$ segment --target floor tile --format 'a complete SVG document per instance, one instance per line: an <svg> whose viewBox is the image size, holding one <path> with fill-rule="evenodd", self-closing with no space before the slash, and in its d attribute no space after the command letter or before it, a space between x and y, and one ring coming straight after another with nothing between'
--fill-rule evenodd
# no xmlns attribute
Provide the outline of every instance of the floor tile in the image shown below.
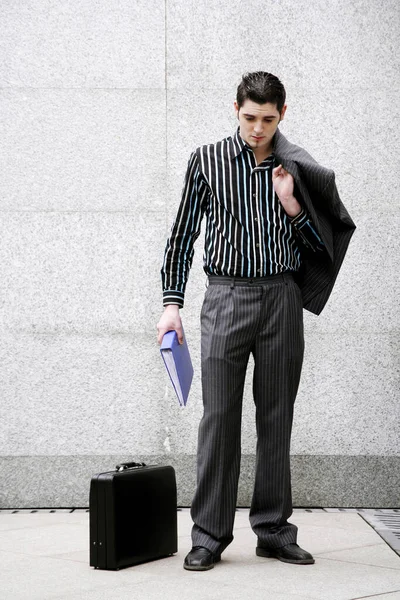
<svg viewBox="0 0 400 600"><path fill-rule="evenodd" d="M5 513L0 514L0 540L3 531L6 531L14 529L22 529L26 528L30 529L45 525L51 526L63 523L69 524L74 523L83 523L88 522L88 513L57 512L58 513L30 513L4 514Z"/></svg>
<svg viewBox="0 0 400 600"><path fill-rule="evenodd" d="M96 570L89 566L89 513L0 515L0 580L1 598L8 600L129 600L168 600L176 598L183 600L346 600L377 595L379 600L395 600L400 587L400 560L365 521L354 513L295 513L290 520L299 526L298 543L316 556L315 565L289 565L274 559L263 559L255 555L256 537L249 526L248 509L236 510L234 540L224 553L222 561L207 573L188 572L183 569L182 563L191 546L191 532L192 523L189 509L178 510L179 551L172 557L117 571Z"/></svg>
<svg viewBox="0 0 400 600"><path fill-rule="evenodd" d="M56 600L170 600L174 599L187 600L264 600L313 600L310 596L274 592L273 596L269 595L265 589L254 589L249 582L243 582L240 587L232 585L226 582L216 585L207 579L208 573L186 573L181 577L165 581L157 581L147 582L143 585L118 587L117 589L112 589L97 591L83 595L61 596Z"/></svg>
<svg viewBox="0 0 400 600"><path fill-rule="evenodd" d="M378 596L374 596L368 599L369 600L400 600L400 590L394 592L386 594L382 594Z"/></svg>
<svg viewBox="0 0 400 600"><path fill-rule="evenodd" d="M255 589L267 589L273 598L273 593L280 593L284 590L288 594L299 594L304 596L321 600L348 600L365 596L384 593L400 589L400 572L394 569L381 568L317 558L315 565L296 565L286 564L274 559L264 559L257 557L247 561L239 563L235 560L222 561L216 568L209 572L208 577L217 585L227 580L239 587L245 581L250 581Z"/></svg>
<svg viewBox="0 0 400 600"><path fill-rule="evenodd" d="M365 520L357 513L308 513L305 512L301 513L294 513L289 520L299 525L306 524L312 524L314 528L321 527L324 529L327 527L338 529L343 529L347 530L351 529L352 532L359 531L364 532L369 530L365 528Z"/></svg>
<svg viewBox="0 0 400 600"><path fill-rule="evenodd" d="M79 598L79 594L105 592L116 585L131 583L143 584L148 580L154 580L154 574L142 573L132 570L128 571L111 572L96 570L89 567L88 563L82 564L66 560L50 558L41 556L31 556L6 552L0 552L0 562L1 566L0 579L1 599L6 600L51 600L61 597L69 598L75 594Z"/></svg>
<svg viewBox="0 0 400 600"><path fill-rule="evenodd" d="M346 562L377 566L400 570L400 557L385 543L379 543L379 544L368 546L355 548L333 552L321 553L317 556L321 558Z"/></svg>
<svg viewBox="0 0 400 600"><path fill-rule="evenodd" d="M87 548L89 541L89 533L87 524L73 523L61 523L59 524L38 526L31 528L15 529L1 532L0 537L0 550L9 550L16 553L40 556L53 556L67 552L71 552L77 549Z"/></svg>

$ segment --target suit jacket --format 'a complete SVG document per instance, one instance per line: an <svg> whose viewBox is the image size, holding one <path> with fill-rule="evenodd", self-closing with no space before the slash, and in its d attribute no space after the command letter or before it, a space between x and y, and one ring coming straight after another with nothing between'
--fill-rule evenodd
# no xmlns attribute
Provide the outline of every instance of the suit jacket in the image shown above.
<svg viewBox="0 0 400 600"><path fill-rule="evenodd" d="M333 171L318 164L304 149L289 142L278 128L274 140L274 151L277 161L293 176L295 184L295 196L308 211L319 234L325 245L326 252L315 257L310 255L303 257L301 270L296 278L302 292L304 308L315 314L320 314L326 303L331 293L350 241L356 227L340 198L335 183L335 175Z"/></svg>

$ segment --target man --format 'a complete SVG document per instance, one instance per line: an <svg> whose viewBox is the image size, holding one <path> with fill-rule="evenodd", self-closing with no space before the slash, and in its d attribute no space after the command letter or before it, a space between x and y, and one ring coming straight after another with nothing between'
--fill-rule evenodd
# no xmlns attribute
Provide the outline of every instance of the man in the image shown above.
<svg viewBox="0 0 400 600"><path fill-rule="evenodd" d="M239 124L235 136L195 149L189 160L180 206L167 243L162 271L164 312L157 326L159 343L167 330L175 330L181 342L183 334L179 311L183 306L185 289L202 218L206 216L204 267L209 282L201 313L201 353L204 414L199 427L197 486L191 509L193 548L184 560L184 569L205 570L213 568L232 539L239 473L242 399L246 370L250 352L254 358L253 396L256 407L257 448L255 485L250 511L251 526L258 539L256 555L296 564L313 564L313 555L297 546L297 527L288 521L292 511L289 452L294 403L299 383L303 357L303 307L319 315L328 299L355 227L338 196L333 172L320 166L307 152L287 141L278 128L286 113L285 89L277 77L264 71L243 75L234 105Z"/></svg>

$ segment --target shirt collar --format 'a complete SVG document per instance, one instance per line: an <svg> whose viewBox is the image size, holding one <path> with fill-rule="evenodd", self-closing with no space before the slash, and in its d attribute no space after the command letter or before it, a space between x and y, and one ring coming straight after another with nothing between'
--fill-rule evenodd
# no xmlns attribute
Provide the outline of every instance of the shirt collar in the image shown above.
<svg viewBox="0 0 400 600"><path fill-rule="evenodd" d="M231 139L231 150L232 148L231 156L231 160L235 159L239 154L245 150L247 151L251 150L250 146L246 143L240 135L240 127L238 127L234 135ZM274 159L275 142L275 138L274 136L273 146L273 150L271 154L268 158L268 163Z"/></svg>
<svg viewBox="0 0 400 600"><path fill-rule="evenodd" d="M238 156L244 149L249 149L248 145L243 139L240 135L240 127L238 127L233 137L231 138L232 142L232 160Z"/></svg>

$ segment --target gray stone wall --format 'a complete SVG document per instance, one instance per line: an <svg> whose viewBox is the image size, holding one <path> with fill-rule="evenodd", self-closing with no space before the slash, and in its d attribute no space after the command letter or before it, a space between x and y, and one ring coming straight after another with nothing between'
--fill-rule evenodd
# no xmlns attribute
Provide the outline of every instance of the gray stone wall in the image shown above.
<svg viewBox="0 0 400 600"><path fill-rule="evenodd" d="M292 446L294 503L298 506L399 506L399 469L399 183L399 14L398 1L326 0L262 0L218 2L209 0L82 0L60 2L4 0L0 6L0 216L1 353L0 452L0 507L87 506L90 478L97 472L110 470L123 459L174 464L177 472L180 505L189 505L194 490L197 426L202 414L199 355L199 313L206 282L202 269L202 242L199 238L182 315L196 370L188 407L180 410L163 369L155 336L162 305L159 273L165 242L177 208L189 154L196 146L229 136L237 128L232 104L243 71L264 69L279 75L287 89L288 111L280 129L290 140L305 147L319 162L335 170L340 195L358 227L329 303L319 317L305 314L306 358L296 407ZM250 363L243 409L243 458L238 505L250 503L254 469L255 435Z"/></svg>

